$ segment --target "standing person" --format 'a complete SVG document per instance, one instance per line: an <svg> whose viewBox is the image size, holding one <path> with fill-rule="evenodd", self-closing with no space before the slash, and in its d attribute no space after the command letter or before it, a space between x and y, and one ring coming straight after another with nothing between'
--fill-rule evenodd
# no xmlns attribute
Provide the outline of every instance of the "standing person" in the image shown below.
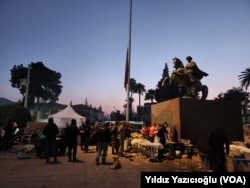
<svg viewBox="0 0 250 188"><path fill-rule="evenodd" d="M67 141L68 147L68 160L69 162L74 161L72 162L76 162L80 161L76 158L77 150L77 137L79 133L79 129L78 129L76 120L72 118L70 126L68 126L65 130L65 137Z"/></svg>
<svg viewBox="0 0 250 188"><path fill-rule="evenodd" d="M13 133L13 122L11 118L9 116L7 119L7 125L3 128L5 132L5 133L3 137L3 150L7 151L10 147L11 149L11 141Z"/></svg>
<svg viewBox="0 0 250 188"><path fill-rule="evenodd" d="M43 135L43 130L38 130L38 133L36 138L35 147L36 152L37 156L35 156L40 158L42 157L42 153L45 153L46 149L46 138L44 134Z"/></svg>
<svg viewBox="0 0 250 188"><path fill-rule="evenodd" d="M113 124L112 125L111 129L112 143L112 154L118 154L119 145L119 141L117 137L118 127L118 121L117 121Z"/></svg>
<svg viewBox="0 0 250 188"><path fill-rule="evenodd" d="M56 138L59 133L59 131L58 127L54 122L53 118L49 118L48 123L45 127L43 131L43 135L44 135L46 139L46 143L45 155L46 163L49 163L50 156L52 155L54 158L54 162L57 162L57 145Z"/></svg>
<svg viewBox="0 0 250 188"><path fill-rule="evenodd" d="M3 146L3 139L5 132L3 128L1 121L0 123L0 152L2 150Z"/></svg>
<svg viewBox="0 0 250 188"><path fill-rule="evenodd" d="M143 124L142 129L140 129L140 132L143 138L147 138L146 132L147 126L146 124Z"/></svg>
<svg viewBox="0 0 250 188"><path fill-rule="evenodd" d="M85 135L84 132L85 123L83 119L81 119L81 124L79 128L80 138L80 145L82 152L84 149L84 138L85 140L84 135Z"/></svg>
<svg viewBox="0 0 250 188"><path fill-rule="evenodd" d="M109 122L105 123L101 126L98 127L96 131L97 141L98 149L96 157L96 165L99 165L99 159L101 156L102 160L102 164L104 164L106 163L106 159L107 155L108 147L111 141L111 133L109 125L111 124L107 123Z"/></svg>
<svg viewBox="0 0 250 188"><path fill-rule="evenodd" d="M230 144L227 136L223 127L217 127L215 131L211 132L211 133L209 137L209 145L211 149L211 166L212 170L216 172L220 171L224 172L227 171L226 162L226 155L228 155L230 151L229 144Z"/></svg>
<svg viewBox="0 0 250 188"><path fill-rule="evenodd" d="M13 132L12 145L14 144L18 144L21 139L21 135L20 130L16 121L13 121Z"/></svg>
<svg viewBox="0 0 250 188"><path fill-rule="evenodd" d="M16 140L17 137L16 136L19 131L18 125L17 122L12 120L11 123L12 127L11 131L10 142L9 148L12 148L13 145L16 144L15 138Z"/></svg>
<svg viewBox="0 0 250 188"><path fill-rule="evenodd" d="M98 126L99 128L98 122L95 122L92 127L91 136L90 136L94 144L95 146L96 144L96 152L98 152L97 136L96 132L97 133Z"/></svg>
<svg viewBox="0 0 250 188"><path fill-rule="evenodd" d="M166 144L166 128L164 124L163 125L159 125L158 132L156 134L159 138L159 142L161 143L163 147L162 149L158 149L158 156L157 156L160 162L162 162L162 160L164 157L165 150Z"/></svg>
<svg viewBox="0 0 250 188"><path fill-rule="evenodd" d="M84 137L83 135L84 139L84 150L87 154L89 150L90 135L91 133L91 128L88 120L87 120L83 127L84 131Z"/></svg>
<svg viewBox="0 0 250 188"><path fill-rule="evenodd" d="M155 122L154 124L150 126L149 133L149 140L152 142L154 142L155 133L158 131L157 126L157 125Z"/></svg>
<svg viewBox="0 0 250 188"><path fill-rule="evenodd" d="M119 124L118 128L117 137L119 141L119 148L118 155L119 157L123 157L125 156L124 153L124 144L126 137L126 123L127 122L123 121Z"/></svg>
<svg viewBox="0 0 250 188"><path fill-rule="evenodd" d="M67 141L65 135L65 133L66 127L65 127L61 129L59 134L60 140L59 145L60 155L65 156L66 152L67 145Z"/></svg>
<svg viewBox="0 0 250 188"><path fill-rule="evenodd" d="M131 135L133 131L132 129L132 125L129 123L127 123L125 127L126 128L126 132L125 143L126 141L125 145L124 150L127 151L132 148L131 139Z"/></svg>

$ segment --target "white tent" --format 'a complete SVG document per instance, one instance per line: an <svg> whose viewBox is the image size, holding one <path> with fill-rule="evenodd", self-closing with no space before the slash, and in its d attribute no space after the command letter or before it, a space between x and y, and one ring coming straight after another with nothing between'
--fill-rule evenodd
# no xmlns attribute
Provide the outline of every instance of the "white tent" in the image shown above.
<svg viewBox="0 0 250 188"><path fill-rule="evenodd" d="M78 128L81 124L81 120L84 120L82 121L86 122L86 118L85 117L80 115L75 112L71 106L67 106L66 108L59 112L54 114L49 115L48 118L52 118L54 119L54 123L60 128L64 128L67 121L70 125L72 119L74 119L78 122L77 123Z"/></svg>

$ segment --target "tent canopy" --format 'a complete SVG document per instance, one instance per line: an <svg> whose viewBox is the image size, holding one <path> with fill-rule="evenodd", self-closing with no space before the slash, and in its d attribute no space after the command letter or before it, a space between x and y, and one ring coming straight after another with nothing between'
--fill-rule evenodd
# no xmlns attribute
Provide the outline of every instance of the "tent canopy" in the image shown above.
<svg viewBox="0 0 250 188"><path fill-rule="evenodd" d="M82 121L86 122L86 118L85 117L78 114L77 114L71 106L67 106L66 108L59 112L54 114L49 115L48 118L52 118L54 119L54 123L60 128L64 128L67 122L70 124L72 119L74 119L78 122L77 123L78 128L81 124L81 120Z"/></svg>

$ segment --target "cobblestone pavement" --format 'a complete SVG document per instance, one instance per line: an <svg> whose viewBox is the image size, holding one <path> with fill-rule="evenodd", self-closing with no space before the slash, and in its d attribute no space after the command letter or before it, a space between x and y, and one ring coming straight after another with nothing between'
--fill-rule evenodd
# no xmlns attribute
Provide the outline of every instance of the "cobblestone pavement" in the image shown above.
<svg viewBox="0 0 250 188"><path fill-rule="evenodd" d="M96 167L95 160L95 146L90 146L90 151L87 153L82 152L78 146L77 157L80 161L73 163L68 161L68 156L58 156L58 163L54 163L46 164L44 159L37 158L35 152L30 154L30 159L18 159L16 152L24 147L23 145L16 145L9 151L0 151L0 167L1 171L0 180L0 187L10 188L49 187L83 187L87 188L110 187L114 186L117 188L135 188L140 187L141 177L141 172L154 172L158 171L171 172L199 172L203 171L200 159L198 156L193 156L192 159L179 159L169 160L165 159L162 163L149 161L144 157L132 152L127 152L125 156L120 159L123 168L117 169L111 169L110 167L113 161L113 156L110 152L112 148L109 148L109 152L107 158L107 164L103 165L101 164Z"/></svg>

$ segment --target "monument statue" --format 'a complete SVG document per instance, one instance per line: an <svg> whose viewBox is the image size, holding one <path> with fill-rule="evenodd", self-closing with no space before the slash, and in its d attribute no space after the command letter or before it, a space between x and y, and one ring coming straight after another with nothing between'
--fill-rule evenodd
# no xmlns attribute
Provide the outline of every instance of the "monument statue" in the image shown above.
<svg viewBox="0 0 250 188"><path fill-rule="evenodd" d="M204 100L207 98L208 92L208 88L206 85L202 85L201 80L204 76L208 76L208 74L198 68L197 64L193 61L191 56L187 56L186 60L188 62L185 68L181 60L177 57L173 58L173 64L174 70L170 76L171 77L165 77L162 82L162 86L164 86L167 79L170 79L170 82L175 82L176 84L177 82L180 87L184 87L186 90L184 97L199 99ZM201 93L201 96L198 94Z"/></svg>

